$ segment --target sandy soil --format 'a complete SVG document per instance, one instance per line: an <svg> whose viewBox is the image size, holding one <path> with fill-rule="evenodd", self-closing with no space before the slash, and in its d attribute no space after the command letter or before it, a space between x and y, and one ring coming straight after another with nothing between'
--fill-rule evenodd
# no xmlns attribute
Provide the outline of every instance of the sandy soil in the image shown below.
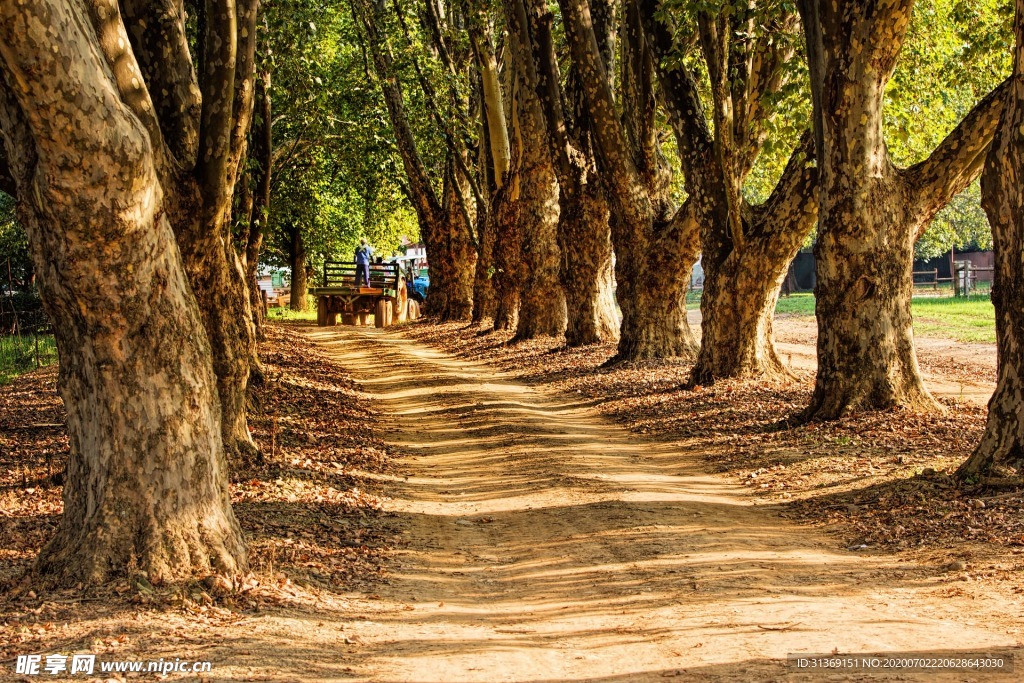
<svg viewBox="0 0 1024 683"><path fill-rule="evenodd" d="M703 472L698 455L665 443L643 441L578 402L517 383L486 367L454 359L390 331L306 328L306 333L348 369L373 400L392 446L406 453L402 477L380 477L390 496L391 524L403 542L389 581L370 599L357 599L310 630L307 616L297 628L288 650L327 658L326 642L345 642L333 656L346 660L343 671L324 661L320 680L330 671L368 681L638 681L677 677L686 680L879 680L872 674L799 674L785 666L786 653L914 653L940 655L985 651L1020 655L1024 602L1018 594L952 592L941 580L945 569L883 555L866 555L839 548L836 541L755 505L740 486ZM1012 674L948 674L948 680L1016 680ZM932 673L916 675L921 681L944 678ZM916 678L906 673L890 676L896 681Z"/></svg>

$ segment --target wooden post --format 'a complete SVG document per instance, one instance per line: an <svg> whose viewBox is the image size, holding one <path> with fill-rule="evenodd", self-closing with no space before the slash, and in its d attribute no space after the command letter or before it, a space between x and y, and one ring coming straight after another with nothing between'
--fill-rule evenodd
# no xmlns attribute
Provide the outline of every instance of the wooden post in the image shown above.
<svg viewBox="0 0 1024 683"><path fill-rule="evenodd" d="M317 322L318 326L322 327L327 325L327 297L321 295L317 297Z"/></svg>

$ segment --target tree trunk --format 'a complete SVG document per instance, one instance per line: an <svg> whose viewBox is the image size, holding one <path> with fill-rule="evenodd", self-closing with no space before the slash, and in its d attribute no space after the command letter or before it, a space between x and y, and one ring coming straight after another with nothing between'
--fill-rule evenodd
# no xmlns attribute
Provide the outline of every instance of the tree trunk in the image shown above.
<svg viewBox="0 0 1024 683"><path fill-rule="evenodd" d="M0 66L7 84L19 84L0 91L0 124L19 186L20 215L27 229L44 305L54 325L60 360L58 388L66 406L70 451L62 517L58 530L37 561L36 570L60 585L97 584L135 565L157 583L220 571L232 573L246 569L245 544L230 505L217 384L197 302L190 288L167 216L147 129L140 122L148 108L122 100L82 2L41 1L27 5L4 4L0 10ZM107 26L124 34L118 21Z"/></svg>
<svg viewBox="0 0 1024 683"><path fill-rule="evenodd" d="M472 322L481 323L486 317L493 317L495 313L493 280L494 226L493 218L489 212L484 219L478 222L478 240L479 244L477 260L474 275L474 284Z"/></svg>
<svg viewBox="0 0 1024 683"><path fill-rule="evenodd" d="M532 60L536 75L534 87L546 127L549 152L559 185L559 220L557 233L560 256L560 279L566 302L566 345L572 347L618 339L619 324L614 295L614 280L609 206L597 177L597 165L578 75L571 71L569 79L569 99L572 104L572 115L566 115L558 60L552 26L554 17L546 4L537 0L517 0L517 10L527 16L523 23L529 25L531 36L530 54L523 54ZM606 65L611 61L611 8L604 2L595 4L595 34Z"/></svg>
<svg viewBox="0 0 1024 683"><path fill-rule="evenodd" d="M1019 475L1024 469L1024 277L1021 272L1021 256L1024 251L1024 145L1024 137L1019 132L1024 124L1024 0L1017 0L1015 19L1016 48L1011 88L1007 94L1004 112L982 176L982 202L992 227L995 265L992 299L996 312L996 325L999 369L996 389L989 403L989 413L985 433L971 457L959 468L958 475L964 479L1012 468Z"/></svg>
<svg viewBox="0 0 1024 683"><path fill-rule="evenodd" d="M538 95L540 81L534 61L530 27L523 2L515 1L505 2L517 85L516 105L518 129L515 136L518 148L516 172L520 183L518 216L521 235L521 256L524 272L515 340L523 340L541 336L560 336L566 328L566 309L564 292L559 281L560 256L558 242L559 190L549 150L545 118Z"/></svg>
<svg viewBox="0 0 1024 683"><path fill-rule="evenodd" d="M913 0L904 0L876 6L845 1L836 5L817 0L804 0L799 4L806 28L815 106L815 124L821 182L819 234L815 249L817 278L818 370L815 391L803 419L833 419L856 409L882 409L899 406L925 411L941 409L922 384L914 347L911 312L913 245L938 210L978 175L997 123L1006 83L981 101L926 160L908 169L896 169L888 156L883 137L882 105L885 87L893 71L909 21Z"/></svg>
<svg viewBox="0 0 1024 683"><path fill-rule="evenodd" d="M265 340L265 309L261 293L257 285L256 279L265 231L269 223L273 165L273 146L271 124L272 107L271 90L271 74L265 70L257 82L257 109L258 113L253 126L254 155L259 164L256 179L252 209L245 247L245 279L249 284L255 336L258 341ZM254 358L254 362L258 362L258 358Z"/></svg>
<svg viewBox="0 0 1024 683"><path fill-rule="evenodd" d="M622 313L621 333L617 354L610 362L633 361L680 357L696 357L698 345L687 320L686 299L691 271L686 265L694 261L685 257L676 263L671 252L649 249L644 254L635 249L616 254L617 297ZM691 229L690 249L696 253L696 230Z"/></svg>
<svg viewBox="0 0 1024 683"><path fill-rule="evenodd" d="M476 249L471 239L466 217L459 205L460 199L457 195L455 163L449 152L443 192L444 201L437 215L442 218L423 235L430 263L430 282L426 305L428 314L436 317L442 321L467 321L471 319L473 306L472 300L475 277Z"/></svg>
<svg viewBox="0 0 1024 683"><path fill-rule="evenodd" d="M515 330L518 325L521 286L524 275L521 254L521 236L519 226L519 203L518 198L520 183L517 172L513 172L509 183L496 191L490 214L494 215L495 229L494 260L495 272L493 280L495 303L495 310L493 326L494 330Z"/></svg>
<svg viewBox="0 0 1024 683"><path fill-rule="evenodd" d="M753 252L749 248L743 252L743 258L731 258L718 268L705 271L704 288L701 301L702 316L702 334L700 351L689 382L698 385L712 384L716 379L731 377L760 377L771 380L780 379L789 374L779 359L774 345L773 322L780 287L791 257L785 253L772 261Z"/></svg>
<svg viewBox="0 0 1024 683"><path fill-rule="evenodd" d="M198 302L213 355L213 367L217 376L223 426L224 445L230 454L254 456L258 450L248 429L246 417L246 401L250 361L257 353L249 290L242 265L230 240L222 240L222 228L217 224L225 219L208 218L193 229L202 233L191 240L179 233L178 243L194 294Z"/></svg>
<svg viewBox="0 0 1024 683"><path fill-rule="evenodd" d="M813 148L810 134L806 136L794 152L780 180L767 201L744 212L741 222L744 236L742 248L738 248L723 225L708 220L702 235L704 286L701 302L702 316L702 338L700 351L689 381L691 385L708 385L721 378L741 377L777 380L790 375L779 359L774 344L773 323L780 288L787 275L789 266L814 223L817 213L817 169L807 163Z"/></svg>
<svg viewBox="0 0 1024 683"><path fill-rule="evenodd" d="M674 210L668 190L668 174L658 143L655 121L656 103L651 60L644 57L643 34L632 21L623 41L622 99L626 115L620 116L587 0L559 0L573 65L577 71L602 179L612 213L611 234L615 246L617 297L623 315L618 351L612 362L696 355L696 343L686 321L685 299L690 272L697 255L697 222L692 218L693 208L689 204Z"/></svg>
<svg viewBox="0 0 1024 683"><path fill-rule="evenodd" d="M306 311L308 290L306 260L306 251L300 228L295 226L292 233L292 241L290 255L291 284L290 289L290 308L294 311Z"/></svg>
<svg viewBox="0 0 1024 683"><path fill-rule="evenodd" d="M583 184L580 193L562 202L559 220L559 239L561 254L561 282L564 289L567 309L566 345L572 347L618 340L620 323L615 297L615 285L610 226L610 211L602 189L597 182Z"/></svg>

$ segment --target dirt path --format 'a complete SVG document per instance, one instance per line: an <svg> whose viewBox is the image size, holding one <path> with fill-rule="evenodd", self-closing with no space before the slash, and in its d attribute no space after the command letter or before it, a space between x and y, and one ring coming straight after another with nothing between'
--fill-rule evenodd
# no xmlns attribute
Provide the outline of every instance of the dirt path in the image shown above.
<svg viewBox="0 0 1024 683"><path fill-rule="evenodd" d="M836 548L835 542L750 504L742 489L698 470L697 459L664 444L641 441L582 406L506 380L486 367L470 365L402 338L398 333L348 328L308 328L305 332L344 364L375 402L392 443L408 455L402 467L409 477L388 483L395 524L405 546L390 581L375 599L355 601L358 619L345 625L349 664L358 680L391 682L524 681L640 681L676 677L698 680L759 680L795 674L785 666L786 653L881 652L955 653L1019 649L1020 601L1010 604L983 595L951 597L940 568L916 566ZM868 675L840 674L836 680L867 680Z"/></svg>

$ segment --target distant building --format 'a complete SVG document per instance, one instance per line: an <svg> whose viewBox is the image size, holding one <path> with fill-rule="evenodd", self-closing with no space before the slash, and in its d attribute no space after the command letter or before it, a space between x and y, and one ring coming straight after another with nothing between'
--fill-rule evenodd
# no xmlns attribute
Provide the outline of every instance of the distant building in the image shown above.
<svg viewBox="0 0 1024 683"><path fill-rule="evenodd" d="M403 260L412 260L414 268L418 270L428 268L426 245L421 242L413 243L403 236L400 250L403 255Z"/></svg>
<svg viewBox="0 0 1024 683"><path fill-rule="evenodd" d="M257 278L257 285L261 292L264 292L269 306L277 306L282 305L287 302L290 296L290 284L288 271L281 269L270 269L265 272L258 273Z"/></svg>

